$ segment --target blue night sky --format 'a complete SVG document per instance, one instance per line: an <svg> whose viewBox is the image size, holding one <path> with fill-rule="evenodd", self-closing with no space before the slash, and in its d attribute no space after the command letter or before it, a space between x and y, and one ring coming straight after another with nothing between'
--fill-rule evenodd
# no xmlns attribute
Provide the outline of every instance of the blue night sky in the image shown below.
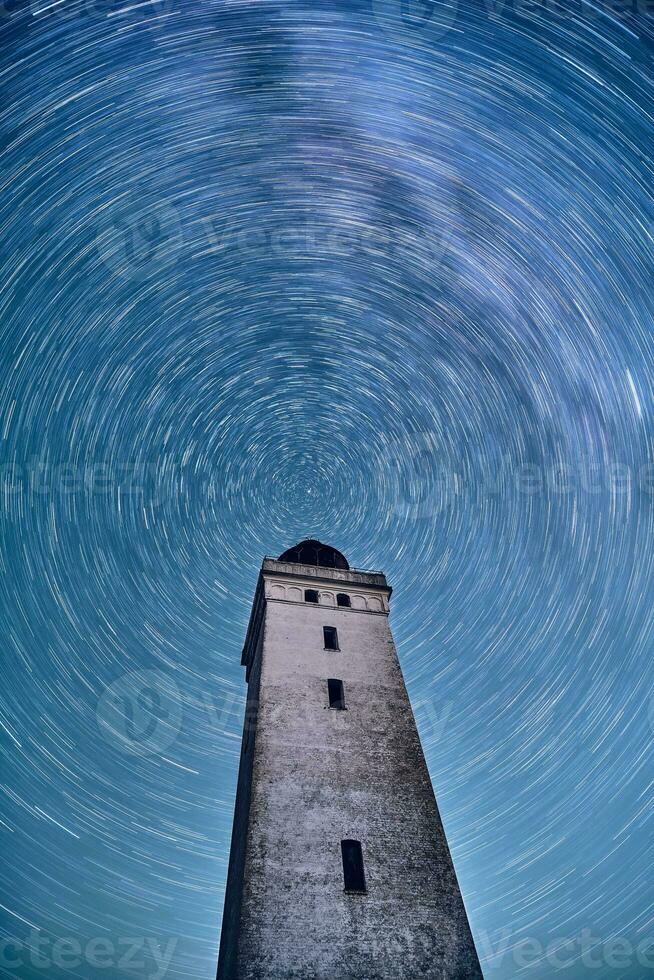
<svg viewBox="0 0 654 980"><path fill-rule="evenodd" d="M354 566L384 570L394 588L392 626L486 978L654 978L653 422L652 180L654 9L648 5L459 0L458 4L238 2L6 0L0 11L3 163L0 319L0 609L2 629L1 977L162 977L157 961L169 951L166 976L180 980L212 980L216 964L245 692L240 655L260 561L311 535L333 543ZM140 937L142 949L128 963L126 937ZM62 954L62 938L86 951Z"/></svg>

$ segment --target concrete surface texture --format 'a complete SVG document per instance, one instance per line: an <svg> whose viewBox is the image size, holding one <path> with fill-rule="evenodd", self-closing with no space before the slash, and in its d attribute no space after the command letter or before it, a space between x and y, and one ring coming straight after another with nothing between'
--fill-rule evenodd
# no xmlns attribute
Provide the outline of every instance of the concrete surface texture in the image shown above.
<svg viewBox="0 0 654 980"><path fill-rule="evenodd" d="M248 696L217 980L394 980L416 978L440 980L479 980L482 976L388 621L390 590L384 575L265 559L262 567L243 654L248 680ZM341 841L360 841L366 891L345 891ZM330 707L328 679L343 681L344 707ZM337 628L338 650L325 649L324 626ZM318 591L318 603L305 601L305 590ZM337 605L337 594L346 595L351 605Z"/></svg>

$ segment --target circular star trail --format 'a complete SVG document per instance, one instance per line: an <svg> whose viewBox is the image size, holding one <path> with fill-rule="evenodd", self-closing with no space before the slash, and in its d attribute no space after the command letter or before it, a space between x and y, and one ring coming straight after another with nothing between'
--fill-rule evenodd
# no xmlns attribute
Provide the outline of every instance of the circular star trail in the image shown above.
<svg viewBox="0 0 654 980"><path fill-rule="evenodd" d="M520 941L565 943L569 975L618 976L606 947L617 936L632 944L619 976L641 980L654 921L652 885L652 612L654 460L652 450L652 13L646 6L535 3L316 3L32 2L2 6L2 259L0 393L2 685L0 727L6 785L0 809L0 847L4 856L1 942L13 941L6 976L106 976L87 944L101 938L113 977L152 976L168 952L167 977L208 980L215 972L244 700L240 654L260 560L311 536L330 542L356 567L384 569L394 587L392 625L485 974L550 978L560 969L545 954L520 960ZM55 942L68 937L82 948L79 965L58 965ZM136 971L123 962L125 937L141 937Z"/></svg>

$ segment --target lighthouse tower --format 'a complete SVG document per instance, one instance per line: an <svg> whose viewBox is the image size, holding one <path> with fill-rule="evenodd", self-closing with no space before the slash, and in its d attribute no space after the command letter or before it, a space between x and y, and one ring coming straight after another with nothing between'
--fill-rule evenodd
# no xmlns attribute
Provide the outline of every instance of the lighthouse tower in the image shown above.
<svg viewBox="0 0 654 980"><path fill-rule="evenodd" d="M354 980L482 980L481 971L388 622L391 591L382 572L352 570L340 551L311 539L286 551L278 560L263 560L242 657L249 684L218 967L218 980Z"/></svg>

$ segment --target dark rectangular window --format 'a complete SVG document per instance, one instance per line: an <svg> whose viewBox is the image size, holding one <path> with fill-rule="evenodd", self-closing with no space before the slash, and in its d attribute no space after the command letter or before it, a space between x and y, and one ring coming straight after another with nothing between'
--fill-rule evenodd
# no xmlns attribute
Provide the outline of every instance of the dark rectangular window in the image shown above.
<svg viewBox="0 0 654 980"><path fill-rule="evenodd" d="M344 698L344 689L343 682L338 679L330 678L328 681L329 707L334 709L341 710L345 709Z"/></svg>
<svg viewBox="0 0 654 980"><path fill-rule="evenodd" d="M341 845L344 880L344 890L347 892L366 892L366 886L361 843L356 840L342 840Z"/></svg>
<svg viewBox="0 0 654 980"><path fill-rule="evenodd" d="M319 596L318 591L309 589L304 591L304 596L305 602L318 603L319 601Z"/></svg>
<svg viewBox="0 0 654 980"><path fill-rule="evenodd" d="M335 627L327 626L323 626L324 644L325 649L332 650L339 650L337 630Z"/></svg>

